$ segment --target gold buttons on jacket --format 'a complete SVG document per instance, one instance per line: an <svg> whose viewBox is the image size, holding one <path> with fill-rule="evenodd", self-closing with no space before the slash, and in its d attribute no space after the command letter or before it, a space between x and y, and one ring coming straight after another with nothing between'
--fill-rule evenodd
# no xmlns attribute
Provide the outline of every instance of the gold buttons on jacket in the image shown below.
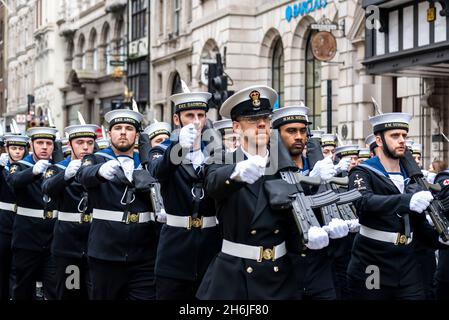
<svg viewBox="0 0 449 320"><path fill-rule="evenodd" d="M225 183L226 185L230 185L230 181L228 180L226 180Z"/></svg>
<svg viewBox="0 0 449 320"><path fill-rule="evenodd" d="M279 267L277 266L274 267L274 272L279 272Z"/></svg>
<svg viewBox="0 0 449 320"><path fill-rule="evenodd" d="M306 257L306 255L307 254L303 253L302 252L301 257Z"/></svg>
<svg viewBox="0 0 449 320"><path fill-rule="evenodd" d="M252 230L251 233L252 235L256 235L257 234L257 230Z"/></svg>
<svg viewBox="0 0 449 320"><path fill-rule="evenodd" d="M252 273L253 272L253 268L251 267L249 267L246 269L247 273Z"/></svg>
<svg viewBox="0 0 449 320"><path fill-rule="evenodd" d="M274 234L278 234L280 232L279 229L275 229L277 230L274 230Z"/></svg>

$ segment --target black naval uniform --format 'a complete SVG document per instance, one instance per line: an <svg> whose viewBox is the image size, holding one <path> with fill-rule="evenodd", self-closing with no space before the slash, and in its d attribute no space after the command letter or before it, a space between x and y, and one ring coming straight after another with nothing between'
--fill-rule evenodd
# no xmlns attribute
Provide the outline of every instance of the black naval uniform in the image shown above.
<svg viewBox="0 0 449 320"><path fill-rule="evenodd" d="M436 299L441 300L449 300L449 250L439 250L438 257L439 257L435 275L435 282L436 286L435 291L435 295ZM442 189L438 196L444 199L448 199L449 195L449 168L437 174L435 178L435 183L440 184Z"/></svg>
<svg viewBox="0 0 449 320"><path fill-rule="evenodd" d="M48 168L46 176L42 185L42 189L45 194L57 201L58 215L58 219L55 223L53 240L51 250L56 262L56 278L57 300L87 300L90 286L87 256L87 242L90 228L91 214L91 209L86 205L87 197L83 198L85 191L83 187L73 179L65 180L65 170L72 158L68 157L67 159L55 165ZM73 288L74 283L68 287L65 283L69 276L75 275L74 271L66 269L70 266L76 266L79 272L75 274L81 276L77 284L79 288ZM62 217L61 212L65 214L70 214L74 216L79 216L79 221L64 221L60 220ZM79 211L85 209L83 213Z"/></svg>
<svg viewBox="0 0 449 320"><path fill-rule="evenodd" d="M9 173L9 163L4 167L0 166L0 301L9 300L11 296L10 292L12 285L11 281L13 274L11 243L12 237L12 232L15 215L15 206L16 200L14 195L8 184L6 182L6 178Z"/></svg>
<svg viewBox="0 0 449 320"><path fill-rule="evenodd" d="M156 256L156 232L154 220L154 213L151 204L149 191L136 190L130 193L134 186L129 184L121 168L112 181L105 179L99 175L99 169L106 161L117 159L111 147L83 158L82 165L77 174L76 179L88 192L89 202L93 209L93 219L91 225L88 242L88 250L90 274L92 286L91 298L95 300L114 300L119 299L142 300L155 299L154 272L154 263ZM97 219L96 214L99 210L123 213L123 222ZM138 223L142 213L152 212L152 218L149 222ZM138 153L134 153L134 174L141 169Z"/></svg>
<svg viewBox="0 0 449 320"><path fill-rule="evenodd" d="M198 288L209 264L220 248L221 242L219 227L215 226L204 228L192 225L191 229L164 224L160 233L156 265L157 298L161 300L180 299L194 299ZM165 140L161 145L151 149L150 156L151 161L149 167L150 173L161 183L161 193L167 214L180 217L192 216L192 220L205 217L212 220L215 215L215 209L214 200L202 188L203 174L202 169L196 171L192 164L174 164L171 160L170 155L174 147L179 147L178 141ZM196 187L202 189L195 199L192 194Z"/></svg>
<svg viewBox="0 0 449 320"><path fill-rule="evenodd" d="M16 282L13 288L13 299L20 300L30 300L34 299L36 285L36 281L42 280L44 289L44 294L46 299L51 300L55 299L55 265L52 257L50 251L56 214L53 202L45 203L41 187L42 183L42 174L38 175L34 175L32 171L35 162L31 154L21 160L11 164L7 182L14 191L17 200L18 212L14 220L12 244L13 257L16 273ZM42 218L24 216L19 214L21 207L23 208L42 211Z"/></svg>
<svg viewBox="0 0 449 320"><path fill-rule="evenodd" d="M230 158L223 163L234 163L232 164L212 164L206 166L206 193L213 197L216 202L218 219L223 232L224 240L251 246L260 246L264 248L272 248L286 241L290 233L287 225L284 212L276 212L271 209L267 195L264 189L264 182L276 176L265 175L253 184L249 184L235 181L230 178L236 167L237 159L244 159L242 149L238 148L235 152L225 155ZM273 261L269 256L263 257L260 261L238 257L220 252L211 263L205 275L197 294L198 299L222 299L227 300L240 299L245 300L264 299L296 299L298 289L294 267L289 253Z"/></svg>
<svg viewBox="0 0 449 320"><path fill-rule="evenodd" d="M414 193L418 191L415 184L407 184L406 172L403 172L404 178L405 190L402 194L389 178L378 157L375 157L352 169L350 173L349 189L359 189L362 194L362 198L354 202L359 216L361 227L366 226L373 229L401 234L396 244L372 239L357 233L355 238L350 262L348 268L348 282L353 299L425 299L421 276L414 250L413 241L408 245L405 236L407 214L410 219L410 229L413 234L412 239L418 238L430 246L437 247L445 247L438 242L438 235L427 222L425 214L413 212L409 209L410 201ZM372 266L376 266L379 271L379 289L368 289L366 283L369 276L373 274Z"/></svg>

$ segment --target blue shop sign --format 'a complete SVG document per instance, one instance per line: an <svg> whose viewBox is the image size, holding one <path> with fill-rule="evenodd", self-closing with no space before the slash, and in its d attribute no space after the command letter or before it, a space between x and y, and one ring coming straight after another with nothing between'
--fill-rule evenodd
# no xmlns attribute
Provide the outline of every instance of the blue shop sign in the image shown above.
<svg viewBox="0 0 449 320"><path fill-rule="evenodd" d="M298 16L302 16L306 14L308 14L318 9L320 9L325 8L327 4L327 0L307 0L305 1L299 2L299 3L287 6L285 12L285 17L288 22L290 22L292 18L297 18Z"/></svg>

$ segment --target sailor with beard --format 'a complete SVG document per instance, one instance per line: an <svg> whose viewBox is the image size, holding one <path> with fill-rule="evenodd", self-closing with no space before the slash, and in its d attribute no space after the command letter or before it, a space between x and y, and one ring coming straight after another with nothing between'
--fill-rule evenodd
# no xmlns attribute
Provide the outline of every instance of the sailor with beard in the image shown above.
<svg viewBox="0 0 449 320"><path fill-rule="evenodd" d="M358 213L360 225L360 232L355 238L350 262L348 268L348 283L353 299L396 299L400 300L425 298L423 286L413 244L414 239L420 239L427 244L436 247L445 247L437 233L428 223L424 213L434 196L428 191L419 191L416 184L412 184L400 161L405 156L406 146L406 140L412 115L403 113L389 113L370 118L378 147L377 156L352 169L350 173L349 188L356 189L362 193L362 198L354 202Z"/></svg>
<svg viewBox="0 0 449 320"><path fill-rule="evenodd" d="M108 136L111 146L92 155L88 155L83 158L81 166L76 175L76 180L87 190L89 202L92 207L92 220L88 243L89 266L92 285L91 298L95 300L149 300L155 298L154 274L154 266L156 254L156 230L154 212L151 202L151 192L149 184L153 180L147 171L142 169L138 153L134 152L134 145L141 129L142 114L132 110L119 109L108 112L104 117L109 124Z"/></svg>

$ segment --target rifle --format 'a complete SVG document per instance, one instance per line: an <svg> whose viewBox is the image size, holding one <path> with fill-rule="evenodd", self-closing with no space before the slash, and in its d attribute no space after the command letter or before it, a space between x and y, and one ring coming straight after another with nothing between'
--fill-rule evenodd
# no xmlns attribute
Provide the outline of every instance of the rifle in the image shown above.
<svg viewBox="0 0 449 320"><path fill-rule="evenodd" d="M149 157L149 153L151 148L150 144L150 140L148 134L141 132L139 138L138 148L139 150L139 156L143 169L146 170L148 169L148 164L150 160ZM165 212L163 201L160 190L160 184L155 182L150 185L150 191L151 201L154 211L156 215L160 215L162 211Z"/></svg>
<svg viewBox="0 0 449 320"><path fill-rule="evenodd" d="M297 172L298 168L291 158L279 134L278 137L278 171L282 179L269 180L264 183L264 187L270 201L270 206L275 210L291 209L296 225L302 238L303 244L308 243L308 231L312 226L321 227L313 211L315 209L337 202L339 198L332 190L312 196L305 196L301 183L316 186L320 185L320 178L304 176Z"/></svg>
<svg viewBox="0 0 449 320"><path fill-rule="evenodd" d="M355 189L351 190L352 191L341 192L338 186L348 185L348 177L340 178L334 177L320 186L319 192L331 190L338 194L339 198L340 198L338 202L321 208L320 210L322 215L323 223L327 224L334 218L339 218L345 220L350 220L357 219L355 208L350 204L362 196L360 192ZM321 145L317 139L311 138L307 144L307 158L311 169L316 163L324 158L321 149Z"/></svg>
<svg viewBox="0 0 449 320"><path fill-rule="evenodd" d="M426 212L431 218L435 228L438 233L444 241L449 241L449 222L444 215L444 207L440 200L434 199L426 210ZM421 170L416 163L410 150L407 149L404 157L399 160L401 164L407 173L408 176L419 185L422 189L426 191L430 191L429 185L424 178Z"/></svg>

